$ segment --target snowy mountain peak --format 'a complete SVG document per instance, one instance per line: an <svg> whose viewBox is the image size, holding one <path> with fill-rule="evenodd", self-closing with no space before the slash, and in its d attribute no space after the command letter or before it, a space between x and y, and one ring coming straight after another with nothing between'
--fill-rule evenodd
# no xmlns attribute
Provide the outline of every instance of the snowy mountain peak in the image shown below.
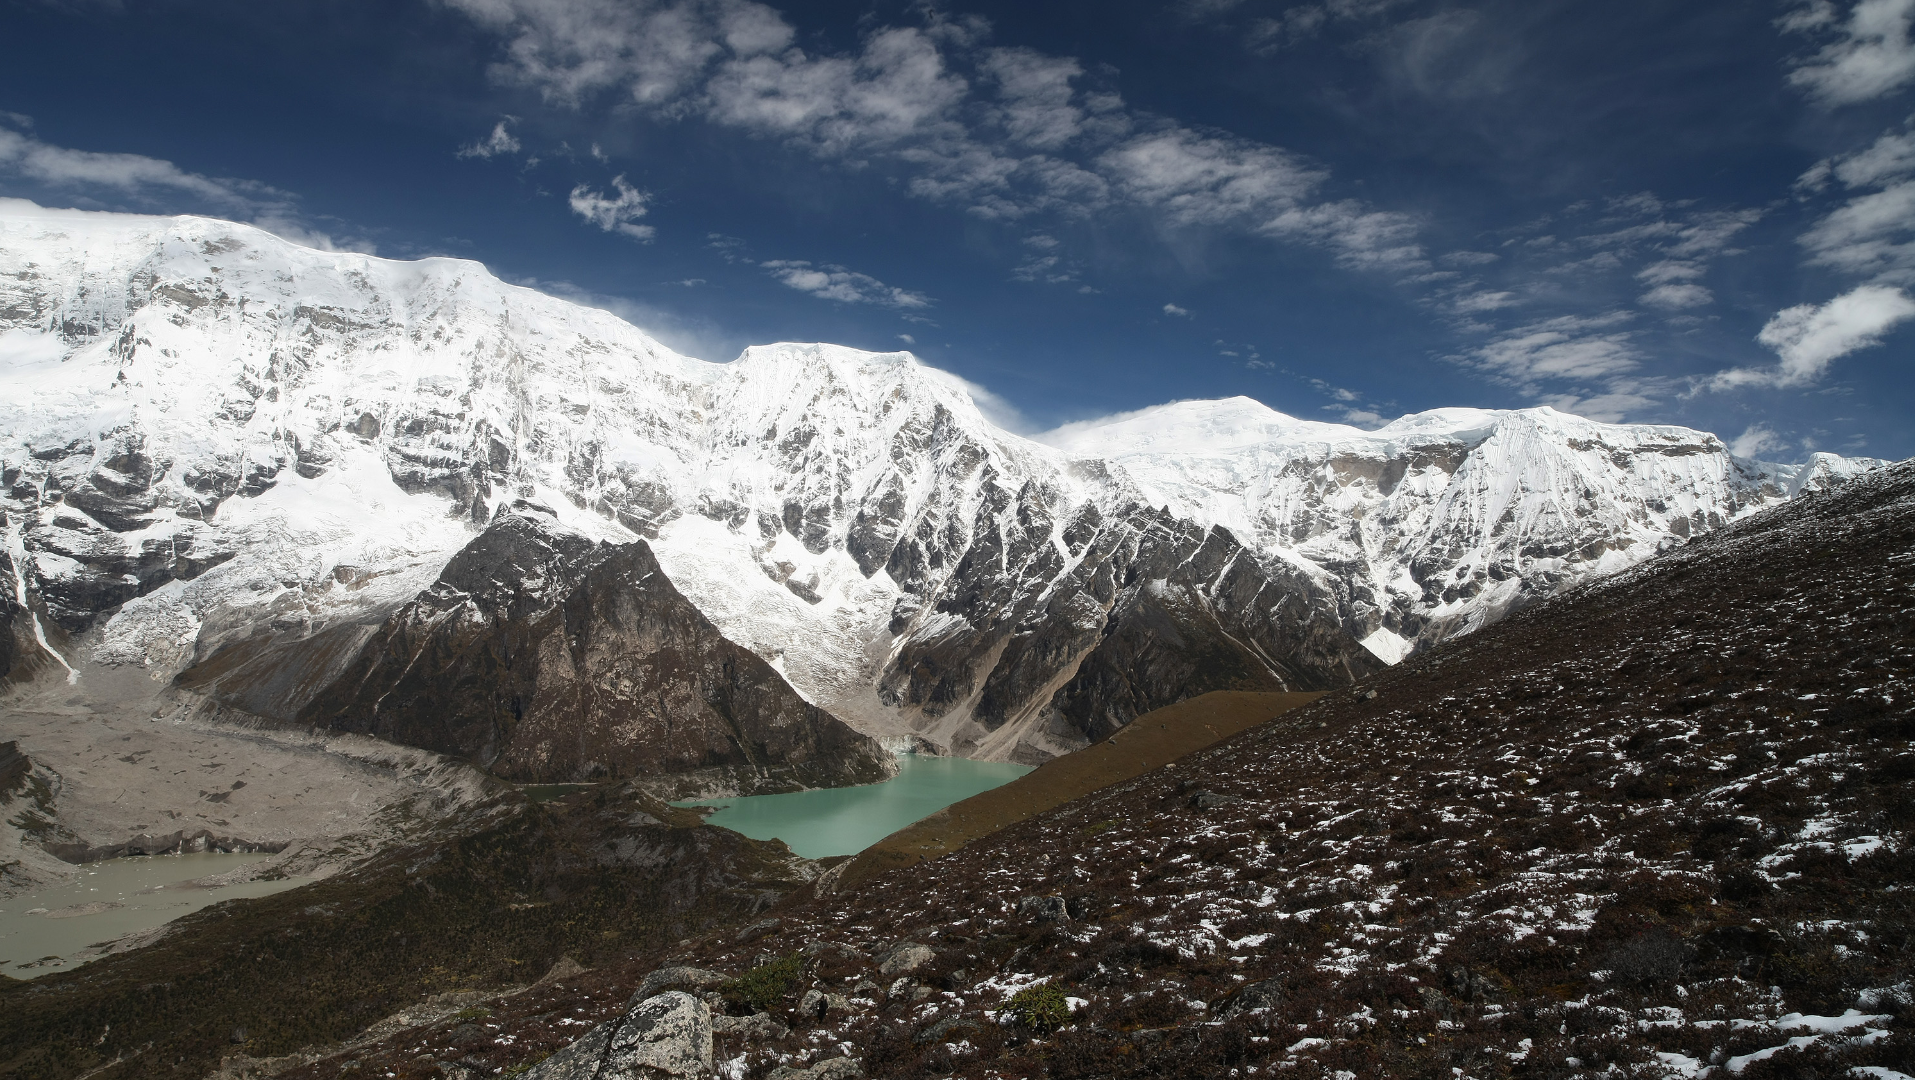
<svg viewBox="0 0 1920 1080"><path fill-rule="evenodd" d="M418 593L503 505L526 499L551 507L568 528L617 543L644 535L673 583L729 637L771 662L804 695L874 735L915 738L971 755L1037 760L1106 733L1139 712L1219 685L1295 689L1334 684L1587 577L1619 568L1758 506L1846 475L1859 461L1821 456L1802 468L1733 461L1715 436L1673 427L1601 424L1550 410L1432 409L1371 431L1291 417L1246 398L1178 402L1022 439L988 422L963 381L901 353L792 342L752 347L729 365L684 358L613 315L504 283L461 259L401 262L307 249L232 222L52 210L0 200L0 448L12 592L99 660L144 665L161 678L262 633L297 641L346 620L378 620Z"/></svg>

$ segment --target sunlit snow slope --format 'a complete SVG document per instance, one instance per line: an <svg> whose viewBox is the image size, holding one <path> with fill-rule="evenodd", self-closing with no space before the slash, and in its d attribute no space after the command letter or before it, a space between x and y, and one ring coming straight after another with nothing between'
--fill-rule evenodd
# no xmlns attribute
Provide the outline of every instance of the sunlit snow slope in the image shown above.
<svg viewBox="0 0 1920 1080"><path fill-rule="evenodd" d="M675 584L728 636L768 659L808 698L874 735L909 737L972 756L1037 760L1104 735L1141 712L1210 689L1303 689L1335 685L1584 577L1617 569L1751 508L1851 474L1867 463L1824 455L1798 468L1735 461L1715 436L1679 428L1599 424L1545 409L1511 412L1447 409L1405 417L1376 432L1292 419L1246 399L1179 403L1026 441L986 422L959 382L902 354L793 343L752 348L728 365L683 358L612 315L500 282L476 263L447 259L400 262L310 250L232 222L49 210L0 199L0 440L10 604L15 663L51 647L109 663L145 665L160 679L259 634L297 642L340 620L376 621L419 592L505 501L523 497L554 507L568 526L608 540L646 536Z"/></svg>

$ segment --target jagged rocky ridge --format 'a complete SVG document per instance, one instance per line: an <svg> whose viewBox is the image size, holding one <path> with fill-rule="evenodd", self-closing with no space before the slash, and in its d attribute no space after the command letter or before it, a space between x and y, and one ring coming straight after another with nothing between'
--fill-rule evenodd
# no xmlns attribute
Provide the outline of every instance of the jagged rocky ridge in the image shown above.
<svg viewBox="0 0 1920 1080"><path fill-rule="evenodd" d="M312 251L230 222L53 211L10 200L0 205L0 339L13 392L0 405L0 455L18 642L68 632L88 657L173 674L240 640L311 638L378 623L418 595L500 506L518 497L553 505L570 529L617 544L645 537L672 582L727 636L771 662L807 699L867 732L977 756L1037 760L1103 735L1142 710L1215 688L1299 689L1340 685L1507 611L1861 467L1826 455L1796 469L1735 461L1714 436L1672 427L1602 425L1551 411L1435 410L1371 431L1294 420L1243 399L1173 405L1036 444L988 424L958 381L900 355L804 344L756 347L724 366L680 357L614 316L502 283L473 263L438 258L411 263Z"/></svg>
<svg viewBox="0 0 1920 1080"><path fill-rule="evenodd" d="M676 794L710 790L751 793L880 782L896 771L893 759L879 744L802 699L763 659L726 639L667 579L643 539L615 546L561 527L547 508L518 501L451 559L433 586L376 625L348 625L286 640L256 637L228 646L181 675L178 683L248 713L303 726L365 734L466 758L507 779L548 783L670 776Z"/></svg>

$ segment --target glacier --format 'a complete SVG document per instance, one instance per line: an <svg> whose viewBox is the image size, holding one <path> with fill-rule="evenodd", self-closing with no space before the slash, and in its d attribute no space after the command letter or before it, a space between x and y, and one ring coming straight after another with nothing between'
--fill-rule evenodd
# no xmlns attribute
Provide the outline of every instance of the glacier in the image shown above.
<svg viewBox="0 0 1920 1080"><path fill-rule="evenodd" d="M614 315L503 282L470 260L397 261L310 249L231 221L51 209L0 199L0 476L12 656L142 668L159 682L262 635L297 644L342 621L377 622L428 588L455 553L514 499L550 506L563 527L614 544L645 538L674 585L728 638L764 658L806 698L869 735L928 750L1034 763L1105 736L1137 714L1210 688L1311 689L1340 685L1591 577L1613 572L1759 508L1848 478L1878 462L1821 454L1794 465L1737 460L1715 435L1673 426L1599 423L1552 410L1431 409L1370 430L1292 418L1246 398L1175 403L1026 438L990 424L959 381L909 355L794 342L752 347L728 364L683 357Z"/></svg>

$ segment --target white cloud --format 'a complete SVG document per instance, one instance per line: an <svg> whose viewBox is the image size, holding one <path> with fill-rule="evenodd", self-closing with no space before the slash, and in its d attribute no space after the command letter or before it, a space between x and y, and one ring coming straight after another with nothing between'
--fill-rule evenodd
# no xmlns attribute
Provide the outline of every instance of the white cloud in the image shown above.
<svg viewBox="0 0 1920 1080"><path fill-rule="evenodd" d="M574 108L621 97L664 119L692 117L784 141L819 157L864 167L879 158L905 167L905 191L916 197L955 205L990 220L1013 220L1044 212L1080 217L1131 205L1173 226L1222 228L1325 247L1347 268L1396 272L1425 268L1412 219L1352 201L1315 204L1312 195L1327 171L1277 146L1155 122L1131 113L1118 95L1088 85L1080 62L1023 48L987 47L984 24L930 14L922 26L875 28L852 55L833 55L797 46L792 29L774 8L744 0L444 0L505 40L505 58L494 73L502 81L535 87L550 100ZM1046 251L1015 272L1025 279L1071 280ZM1358 17L1381 7L1376 0L1332 0L1325 9L1337 17Z"/></svg>
<svg viewBox="0 0 1920 1080"><path fill-rule="evenodd" d="M1025 48L995 48L986 52L981 66L998 85L1000 123L1013 143L1048 150L1058 150L1079 135L1088 112L1076 101L1072 81L1084 74L1077 60L1050 56Z"/></svg>
<svg viewBox="0 0 1920 1080"><path fill-rule="evenodd" d="M1891 280L1911 282L1914 264L1914 183L1910 179L1905 183L1853 199L1823 218L1798 240L1809 251L1812 263L1863 276L1887 274Z"/></svg>
<svg viewBox="0 0 1920 1080"><path fill-rule="evenodd" d="M1523 384L1544 378L1563 379L1590 379L1620 374L1638 368L1638 354L1631 345L1629 332L1608 330L1628 320L1626 313L1612 313L1596 317L1566 316L1543 320L1512 330L1470 354L1477 366Z"/></svg>
<svg viewBox="0 0 1920 1080"><path fill-rule="evenodd" d="M1644 268L1635 275L1639 281L1651 285L1690 281L1694 280L1704 275L1705 269L1696 262L1677 260L1664 260Z"/></svg>
<svg viewBox="0 0 1920 1080"><path fill-rule="evenodd" d="M1455 298L1452 304L1453 310L1463 313L1478 313L1491 311L1515 305L1520 302L1514 292L1487 290Z"/></svg>
<svg viewBox="0 0 1920 1080"><path fill-rule="evenodd" d="M1561 411L1604 423L1618 423L1635 413L1655 406L1659 403L1636 383L1623 380L1615 383L1609 392L1585 396L1574 394L1547 396L1541 402Z"/></svg>
<svg viewBox="0 0 1920 1080"><path fill-rule="evenodd" d="M1386 422L1385 417L1374 411L1366 409L1355 408L1344 410L1342 414L1343 421L1348 424L1368 429L1378 428Z"/></svg>
<svg viewBox="0 0 1920 1080"><path fill-rule="evenodd" d="M1036 426L1012 403L979 384L951 372L921 363L921 368L932 377L966 393L988 421L1006 431L1030 437Z"/></svg>
<svg viewBox="0 0 1920 1080"><path fill-rule="evenodd" d="M516 122L518 118L509 115L504 117L496 124L487 138L463 147L455 155L462 158L489 158L505 154L517 153L521 148L521 142L508 131L508 124Z"/></svg>
<svg viewBox="0 0 1920 1080"><path fill-rule="evenodd" d="M148 210L210 212L246 221L292 242L322 250L351 250L373 254L376 245L364 237L341 238L323 231L298 209L296 195L257 181L210 177L185 170L169 161L137 154L77 150L51 144L32 136L0 126L0 175L14 175L58 190L108 190ZM31 125L27 117L6 113L2 118L23 127Z"/></svg>
<svg viewBox="0 0 1920 1080"><path fill-rule="evenodd" d="M512 283L566 299L574 303L607 311L630 323L682 355L721 363L740 355L747 344L735 331L703 317L689 316L682 310L666 310L629 298L594 292L568 281L521 278Z"/></svg>
<svg viewBox="0 0 1920 1080"><path fill-rule="evenodd" d="M1440 256L1438 261L1448 265L1466 267L1482 265L1499 261L1500 256L1493 253L1465 250L1447 253Z"/></svg>
<svg viewBox="0 0 1920 1080"><path fill-rule="evenodd" d="M1176 317L1191 318L1191 311L1170 302L1163 305L1162 311L1167 315Z"/></svg>
<svg viewBox="0 0 1920 1080"><path fill-rule="evenodd" d="M1780 355L1780 364L1774 369L1733 369L1720 372L1706 385L1713 390L1747 386L1794 387L1810 385L1824 375L1834 360L1853 352L1879 343L1887 332L1900 323L1914 318L1913 297L1891 286L1867 284L1819 305L1804 304L1784 309L1773 316L1758 334L1758 340Z"/></svg>
<svg viewBox="0 0 1920 1080"><path fill-rule="evenodd" d="M1661 215L1652 220L1604 233L1585 236L1580 239L1592 246L1607 249L1625 249L1646 243L1673 259L1690 259L1728 254L1733 237L1761 219L1764 211L1753 209L1697 212L1678 220L1664 215L1663 211L1673 207L1663 207L1656 201L1646 210Z"/></svg>
<svg viewBox="0 0 1920 1080"><path fill-rule="evenodd" d="M1830 39L1818 52L1789 72L1788 81L1825 105L1834 106L1871 101L1908 84L1913 79L1913 0L1860 0L1843 20L1829 0L1812 0L1779 21L1783 30L1812 33Z"/></svg>
<svg viewBox="0 0 1920 1080"><path fill-rule="evenodd" d="M1788 444L1771 428L1763 424L1755 424L1748 427L1729 444L1729 450L1735 457L1751 459L1772 450L1788 448Z"/></svg>
<svg viewBox="0 0 1920 1080"><path fill-rule="evenodd" d="M569 195L569 206L573 212L604 231L615 232L643 242L650 242L656 232L653 227L636 223L639 218L645 216L650 195L631 186L622 174L613 179L615 195L611 198L584 185L577 185Z"/></svg>
<svg viewBox="0 0 1920 1080"><path fill-rule="evenodd" d="M789 287L819 298L846 303L861 303L901 309L920 309L929 307L932 301L924 295L888 285L872 277L830 264L815 265L807 261L775 260L760 264L777 280Z"/></svg>
<svg viewBox="0 0 1920 1080"><path fill-rule="evenodd" d="M1711 304L1715 295L1708 288L1695 284L1684 284L1670 283L1657 286L1639 297L1639 302L1643 305L1674 311Z"/></svg>
<svg viewBox="0 0 1920 1080"><path fill-rule="evenodd" d="M18 132L0 128L0 170L56 187L105 187L131 195L149 194L155 189L192 196L227 210L245 212L256 210L264 204L281 205L293 199L290 194L256 182L213 178L183 170L168 161L136 154L84 151L57 146Z"/></svg>
<svg viewBox="0 0 1920 1080"><path fill-rule="evenodd" d="M1355 200L1289 208L1260 226L1258 232L1271 236L1309 241L1332 249L1336 263L1353 270L1374 270L1403 273L1429 269L1422 247L1415 240L1418 228L1410 217L1396 212L1370 210Z"/></svg>
<svg viewBox="0 0 1920 1080"><path fill-rule="evenodd" d="M859 58L811 57L796 49L784 53L739 57L721 64L706 86L707 113L716 122L789 138L820 156L837 156L896 143L938 124L969 94L966 79L948 70L935 40L928 33L912 28L889 28L870 36Z"/></svg>
<svg viewBox="0 0 1920 1080"><path fill-rule="evenodd" d="M910 334L903 334L905 333L897 335L898 339L910 346L916 344L915 338Z"/></svg>
<svg viewBox="0 0 1920 1080"><path fill-rule="evenodd" d="M1914 175L1914 132L1909 131L1884 134L1868 147L1853 154L1822 160L1806 171L1793 186L1803 192L1816 192L1824 188L1830 180L1837 180L1848 188L1881 187Z"/></svg>
<svg viewBox="0 0 1920 1080"><path fill-rule="evenodd" d="M1114 178L1120 191L1135 203L1161 208L1171 220L1183 224L1217 224L1267 218L1301 203L1327 175L1304 160L1277 147L1175 127L1138 136L1103 154L1098 164Z"/></svg>

